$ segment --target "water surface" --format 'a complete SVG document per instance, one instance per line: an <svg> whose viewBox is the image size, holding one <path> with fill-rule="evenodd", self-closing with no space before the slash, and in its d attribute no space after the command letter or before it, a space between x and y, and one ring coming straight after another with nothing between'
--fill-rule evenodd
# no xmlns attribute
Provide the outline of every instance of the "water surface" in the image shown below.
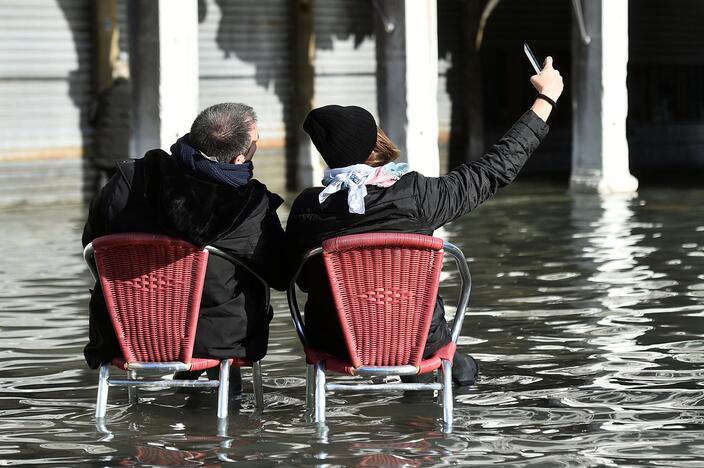
<svg viewBox="0 0 704 468"><path fill-rule="evenodd" d="M255 414L250 388L246 383L244 396L232 404L226 435L217 435L214 394L186 395L174 391L142 392L140 405L127 405L125 389L111 388L106 433L96 429L93 417L97 372L87 369L81 356L87 333L87 290L91 279L80 255L80 234L85 214L81 207L60 207L0 212L0 425L0 465L36 464L118 466L145 465L216 466L233 460L247 465L398 466L490 465L505 466L702 466L704 462L704 248L704 190L644 190L634 198L568 195L563 187L520 182L473 213L437 233L464 249L473 275L474 289L459 348L480 360L483 372L477 385L456 391L455 431L444 434L439 421L441 410L428 395L348 394L329 396L327 430L315 429L304 412L304 363L282 293L273 294L275 311L268 356L264 362L266 409L262 415ZM444 295L453 299L457 277L451 267L443 276Z"/></svg>

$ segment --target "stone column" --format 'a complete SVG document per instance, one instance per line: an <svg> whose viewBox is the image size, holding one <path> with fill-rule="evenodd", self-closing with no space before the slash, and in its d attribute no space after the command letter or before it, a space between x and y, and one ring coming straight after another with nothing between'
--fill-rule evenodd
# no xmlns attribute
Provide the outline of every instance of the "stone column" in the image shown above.
<svg viewBox="0 0 704 468"><path fill-rule="evenodd" d="M314 63L316 46L313 25L314 0L296 0L293 4L293 23L294 91L292 142L293 151L287 152L287 162L286 185L288 190L299 190L309 186L320 185L322 177L322 167L320 166L318 154L307 135L302 128L303 123L307 115L313 107L314 93L314 76L315 72Z"/></svg>
<svg viewBox="0 0 704 468"><path fill-rule="evenodd" d="M402 159L410 163L412 169L430 176L438 176L439 169L437 91L438 62L437 57L437 9L435 0L374 0L377 59L377 97L380 120L379 124L402 151Z"/></svg>
<svg viewBox="0 0 704 468"><path fill-rule="evenodd" d="M600 193L631 193L637 190L638 182L629 172L629 151L626 136L626 120L628 109L628 97L626 83L628 56L628 0L591 0L583 2L585 23L592 43L584 45L580 39L577 24L573 25L572 45L573 55L572 81L573 91L573 131L571 189L579 191L596 191Z"/></svg>
<svg viewBox="0 0 704 468"><path fill-rule="evenodd" d="M96 50L94 53L94 61L95 71L94 75L95 89L97 93L109 88L112 84L113 80L113 70L119 57L119 31L117 13L117 0L103 0L95 3L95 42Z"/></svg>
<svg viewBox="0 0 704 468"><path fill-rule="evenodd" d="M130 72L133 90L133 157L141 157L148 149L159 148L167 150L175 140L189 131L190 126L198 111L198 2L190 0L128 0L128 13Z"/></svg>

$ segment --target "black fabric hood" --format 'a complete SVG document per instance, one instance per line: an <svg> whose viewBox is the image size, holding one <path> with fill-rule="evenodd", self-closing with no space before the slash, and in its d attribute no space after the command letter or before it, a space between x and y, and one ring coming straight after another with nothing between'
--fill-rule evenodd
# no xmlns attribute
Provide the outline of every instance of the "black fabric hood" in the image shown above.
<svg viewBox="0 0 704 468"><path fill-rule="evenodd" d="M266 196L266 187L254 179L243 186L238 188L195 177L184 172L173 158L161 149L147 152L143 161L144 197L148 199L157 213L156 222L163 231L197 245L203 246L214 242L246 220L248 216L262 196ZM275 196L277 200L271 200L277 208L282 202L279 196Z"/></svg>

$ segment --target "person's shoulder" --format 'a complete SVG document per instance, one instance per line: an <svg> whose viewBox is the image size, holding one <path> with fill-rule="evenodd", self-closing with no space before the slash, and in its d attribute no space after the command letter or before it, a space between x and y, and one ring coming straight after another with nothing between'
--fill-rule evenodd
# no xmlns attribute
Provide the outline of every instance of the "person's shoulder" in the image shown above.
<svg viewBox="0 0 704 468"><path fill-rule="evenodd" d="M129 170L135 171L139 171L150 174L161 172L165 170L174 171L176 164L172 157L167 153L160 149L153 149L148 151L141 157L127 160L125 167Z"/></svg>
<svg viewBox="0 0 704 468"><path fill-rule="evenodd" d="M145 162L152 161L156 161L166 159L172 160L172 157L165 151L161 149L153 149L146 152L143 157L133 160L136 161Z"/></svg>
<svg viewBox="0 0 704 468"><path fill-rule="evenodd" d="M306 213L317 211L320 209L320 204L318 196L323 189L323 187L308 187L299 193L293 201L290 210L289 218L293 215L293 217Z"/></svg>
<svg viewBox="0 0 704 468"><path fill-rule="evenodd" d="M314 187L309 187L305 189L299 194L297 198L301 198L304 199L310 197L314 197L317 199L318 195L324 190L324 187L318 186L312 186Z"/></svg>
<svg viewBox="0 0 704 468"><path fill-rule="evenodd" d="M257 179L251 179L246 185L253 197L255 197L263 201L266 200L270 209L276 210L284 201L282 197L278 194L269 190L266 185Z"/></svg>
<svg viewBox="0 0 704 468"><path fill-rule="evenodd" d="M404 189L408 191L418 192L422 192L426 190L429 182L435 181L439 179L439 177L433 176L428 176L416 171L411 171L400 178L396 185L398 185L400 189Z"/></svg>
<svg viewBox="0 0 704 468"><path fill-rule="evenodd" d="M400 177L396 184L402 183L413 183L419 179L419 178L423 178L426 177L422 174L416 171L410 171Z"/></svg>
<svg viewBox="0 0 704 468"><path fill-rule="evenodd" d="M413 196L414 192L418 191L426 177L420 173L415 171L411 171L401 176L392 186L384 189L389 195L397 197L406 197Z"/></svg>
<svg viewBox="0 0 704 468"><path fill-rule="evenodd" d="M309 187L300 192L294 200L294 204L299 203L299 204L308 203L312 200L318 202L318 198L319 194L323 191L324 187L319 187Z"/></svg>

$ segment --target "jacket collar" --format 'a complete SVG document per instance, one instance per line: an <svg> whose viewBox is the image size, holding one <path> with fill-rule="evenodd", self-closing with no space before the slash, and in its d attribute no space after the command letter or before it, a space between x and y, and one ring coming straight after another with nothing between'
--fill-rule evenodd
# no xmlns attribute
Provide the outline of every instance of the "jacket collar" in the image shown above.
<svg viewBox="0 0 704 468"><path fill-rule="evenodd" d="M266 187L254 179L242 186L236 188L232 186L198 178L184 172L173 158L162 150L151 150L144 156L144 195L157 209L159 224L175 235L197 245L207 245L219 239L243 223L262 198L267 194Z"/></svg>

